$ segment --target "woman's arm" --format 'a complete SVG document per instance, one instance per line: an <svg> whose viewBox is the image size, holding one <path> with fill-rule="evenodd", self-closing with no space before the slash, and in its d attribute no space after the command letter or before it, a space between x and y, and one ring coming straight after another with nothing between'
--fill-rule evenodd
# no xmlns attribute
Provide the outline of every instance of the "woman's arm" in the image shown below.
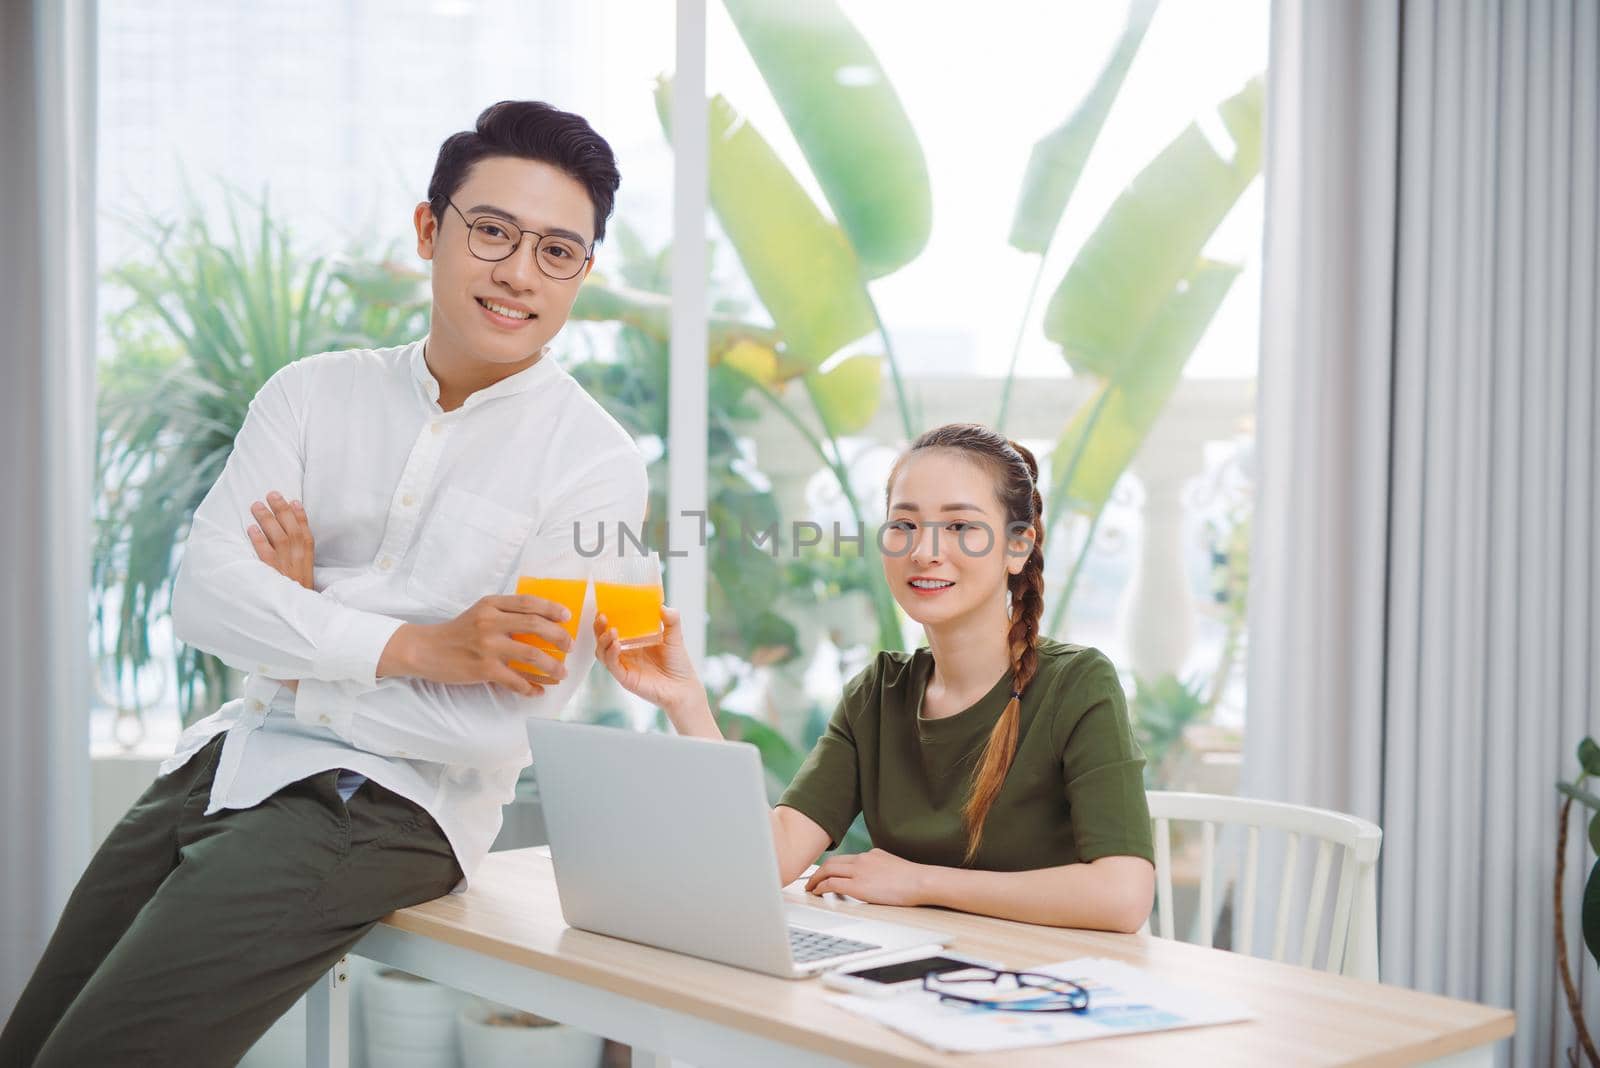
<svg viewBox="0 0 1600 1068"><path fill-rule="evenodd" d="M723 737L683 643L680 616L674 608L663 608L664 634L662 643L632 651L621 651L616 632L601 615L594 622L598 657L626 689L659 705L679 735L723 741ZM795 809L781 805L769 811L781 885L786 885L796 879L830 844L830 835L816 823Z"/></svg>
<svg viewBox="0 0 1600 1068"><path fill-rule="evenodd" d="M909 906L931 905L1036 924L1132 933L1138 930L1150 914L1154 891L1154 866L1139 856L1107 856L1088 862L1020 872L1000 872L917 864L880 850L863 854L830 858L811 878L806 889L814 893L836 892L874 903Z"/></svg>
<svg viewBox="0 0 1600 1068"><path fill-rule="evenodd" d="M770 810L781 885L786 886L797 878L829 847L831 840L829 833L809 817L795 809L779 804Z"/></svg>
<svg viewBox="0 0 1600 1068"><path fill-rule="evenodd" d="M694 739L724 740L706 697L706 692L683 645L683 628L676 609L664 608L661 613L664 632L661 643L628 652L622 651L615 628L602 616L595 618L595 653L627 691L657 703L678 733ZM778 886L790 886L828 847L830 836L810 817L783 805L770 810L774 846L778 852Z"/></svg>
<svg viewBox="0 0 1600 1068"><path fill-rule="evenodd" d="M1154 892L1154 866L1139 856L1107 856L1088 862L1022 872L998 872L928 866L924 903L992 916L1051 926L1095 929L1130 933L1138 931L1150 915Z"/></svg>

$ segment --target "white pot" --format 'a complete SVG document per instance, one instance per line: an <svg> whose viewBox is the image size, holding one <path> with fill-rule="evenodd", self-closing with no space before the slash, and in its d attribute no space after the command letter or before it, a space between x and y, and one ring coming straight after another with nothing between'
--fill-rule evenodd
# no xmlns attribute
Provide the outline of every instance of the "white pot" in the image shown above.
<svg viewBox="0 0 1600 1068"><path fill-rule="evenodd" d="M361 1001L365 1027L368 1065L383 1068L457 1068L455 1023L462 996L450 988L383 968L364 977Z"/></svg>
<svg viewBox="0 0 1600 1068"><path fill-rule="evenodd" d="M598 1068L603 1047L603 1038L566 1025L527 1026L493 1025L487 1022L494 1014L509 1014L515 1011L482 999L473 999L460 1009L457 1019L461 1063L469 1068L526 1068L535 1064L540 1068Z"/></svg>

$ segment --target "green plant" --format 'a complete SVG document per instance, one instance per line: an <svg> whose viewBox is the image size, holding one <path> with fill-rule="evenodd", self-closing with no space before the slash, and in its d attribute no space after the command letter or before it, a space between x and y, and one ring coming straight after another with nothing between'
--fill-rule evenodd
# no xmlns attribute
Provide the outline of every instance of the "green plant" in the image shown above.
<svg viewBox="0 0 1600 1068"><path fill-rule="evenodd" d="M1203 682L1185 682L1170 674L1152 681L1137 676L1130 711L1136 738L1146 758L1145 775L1146 787L1154 788L1164 783L1174 763L1184 751L1184 731L1190 724L1202 721L1209 711Z"/></svg>
<svg viewBox="0 0 1600 1068"><path fill-rule="evenodd" d="M720 300L710 320L710 648L752 664L781 662L796 650L795 628L776 605L845 589L867 592L880 649L903 648L901 617L866 539L862 558L834 570L811 561L780 563L735 535L780 521L774 500L741 466L740 429L770 413L789 422L838 483L858 524L866 526L840 441L867 428L876 413L882 375L891 376L901 428L909 441L922 424L870 286L918 257L932 230L927 165L909 118L870 46L834 3L818 0L798 22L770 0L723 0L827 203L825 213L757 131L722 97L709 101L711 207L771 325L751 323L738 305ZM148 665L149 622L163 611L174 550L199 499L217 475L255 389L282 363L321 349L409 340L427 327L424 275L386 263L300 261L262 207L259 239L248 243L232 215L232 244L218 248L200 221L155 230L149 243L156 263L113 274L135 294L116 361L103 374L108 413L101 468L106 494L96 561L97 620L119 619L109 656L119 679ZM1097 392L1065 426L1051 457L1049 530L1068 507L1089 524L1047 629L1057 631L1110 491L1160 411L1238 270L1200 256L1208 238L1259 168L1260 79L1220 106L1236 152L1226 161L1192 125L1150 163L1107 213L1050 297L1043 326L1074 372L1094 378ZM664 440L670 304L664 259L619 226L615 239L623 265L614 281L595 274L581 289L573 318L620 324L613 351L573 371L637 437ZM1024 178L1009 240L1040 260L1027 304L1040 292L1048 248L1156 8L1156 0L1134 0L1124 33L1088 94L1062 125L1039 141ZM220 664L191 650L179 650L182 706L187 713L227 697L228 679ZM664 465L651 471L656 543L665 519ZM665 128L670 86L663 80L655 98Z"/></svg>
<svg viewBox="0 0 1600 1068"><path fill-rule="evenodd" d="M1588 842L1594 852L1600 856L1600 797L1584 787L1589 777L1600 777L1600 746L1590 737L1585 737L1576 749L1580 772L1574 782L1557 782L1557 789L1565 798L1559 815L1554 882L1554 932L1560 976L1581 1049L1592 1065L1600 1065L1600 1059L1583 1019L1582 1003L1572 976L1567 950L1562 889L1565 876L1567 834L1572 806L1575 801L1591 812L1588 822ZM1581 930L1584 943L1591 957L1600 965L1600 858L1591 867L1585 883L1581 908ZM1569 1057L1576 1064L1576 1051L1569 1051Z"/></svg>
<svg viewBox="0 0 1600 1068"><path fill-rule="evenodd" d="M721 709L719 704L714 704L719 727L728 740L747 742L756 746L768 773L769 801L775 802L800 769L816 740L811 738L798 745L770 726L753 717ZM871 839L866 831L863 819L859 815L834 851L844 854L865 852L871 848Z"/></svg>
<svg viewBox="0 0 1600 1068"><path fill-rule="evenodd" d="M1021 318L995 424L1003 432L1026 326L1044 276L1045 260L1084 168L1151 22L1160 0L1134 0L1118 41L1089 91L1062 124L1035 143L1025 173L1008 241L1016 250L1037 255L1037 266Z"/></svg>
<svg viewBox="0 0 1600 1068"><path fill-rule="evenodd" d="M217 235L197 206L178 222L148 218L129 221L143 253L109 270L108 281L128 296L128 304L107 319L114 354L99 367L98 499L91 581L95 646L119 693L129 692L135 713L140 705L140 675L152 665L151 627L168 612L176 553L199 503L223 468L252 398L269 377L293 359L334 348L393 344L425 328L427 304L416 301L417 275L388 264L337 263L296 253L289 235L262 202L248 230L235 195L229 197L225 233ZM179 709L186 722L233 696L234 678L218 659L181 644L176 649Z"/></svg>
<svg viewBox="0 0 1600 1068"><path fill-rule="evenodd" d="M770 330L743 322L741 306L724 294L717 297L709 351L707 553L709 563L707 656L729 658L750 666L777 665L796 655L799 643L796 625L778 607L788 603L802 612L852 589L866 589L872 578L865 559L808 551L782 559L750 542L746 532L765 531L782 521L773 493L754 483L746 472L739 440L761 413L747 399L776 359ZM614 224L618 284L594 274L581 291L574 318L621 323L620 330L569 371L638 440L665 441L667 434L667 268L670 249L649 250L624 220ZM723 707L737 680L708 689L708 700L726 737L755 744L767 773L769 800L775 801L800 768L826 722L819 709L810 709L798 738L791 738L780 726ZM665 545L667 458L663 451L649 464L651 521L645 534L650 544ZM860 819L838 846L841 852L859 852L871 847Z"/></svg>
<svg viewBox="0 0 1600 1068"><path fill-rule="evenodd" d="M1252 523L1251 500L1248 495L1232 505L1224 519L1207 523L1211 561L1213 614L1222 624L1225 632L1205 704L1205 714L1208 718L1221 702L1227 685L1243 654L1248 628L1249 549Z"/></svg>
<svg viewBox="0 0 1600 1068"><path fill-rule="evenodd" d="M1221 650L1208 675L1183 682L1171 673L1152 681L1137 676L1130 710L1137 738L1147 758L1145 776L1147 788L1165 786L1176 764L1186 750L1185 731L1189 726L1209 722L1221 700L1242 653L1246 635L1250 520L1247 503L1234 505L1222 520L1209 523L1214 604L1211 610L1225 628Z"/></svg>
<svg viewBox="0 0 1600 1068"><path fill-rule="evenodd" d="M838 440L865 427L874 414L880 368L888 368L907 441L921 424L869 285L917 257L932 231L929 180L921 147L893 86L867 42L834 2L815 2L801 21L766 0L724 0L725 7L799 146L832 216L814 201L754 126L720 95L708 101L710 204L773 328L760 342L722 347L713 321L713 357L753 379L752 390L793 427L836 479L858 525L866 513L851 486ZM1108 211L1053 292L1044 317L1044 334L1059 346L1073 372L1096 380L1096 393L1067 422L1052 453L1047 530L1069 509L1088 521L1065 585L1054 597L1048 631L1058 631L1111 490L1169 398L1240 268L1201 257L1203 246L1258 172L1263 83L1257 77L1219 107L1235 151L1225 160L1193 123L1151 161ZM1062 125L1038 141L1025 174L1010 236L1011 245L1040 259L1022 320L1025 324L1043 280L1044 262L1079 178L1157 8L1157 0L1135 0L1123 33L1088 93ZM666 338L665 300L650 308L598 289L583 310L594 318L616 318ZM903 647L897 607L877 571L869 567L880 648ZM1020 327L996 425L1003 427L1023 333ZM667 126L671 85L664 78L657 90L657 112ZM808 407L820 432L801 417Z"/></svg>
<svg viewBox="0 0 1600 1068"><path fill-rule="evenodd" d="M768 531L780 522L778 507L771 492L753 482L741 464L738 423L757 417L745 399L751 380L714 354L708 401L708 497L707 501L708 607L708 650L712 655L731 654L745 662L774 663L791 657L798 648L794 625L773 608L786 583L782 561L744 537L744 531ZM667 440L668 348L649 324L626 320L603 352L574 363L569 371L638 440ZM667 252L654 253L644 248L625 223L618 223L620 274L639 287L666 287L667 280L659 268ZM663 450L649 465L650 495L646 540L657 546L666 544L667 516L666 490L668 458ZM593 276L583 290L586 317L595 302L626 300L637 309L653 306L649 289L621 289ZM759 329L737 330L731 325L713 342L726 352L739 345L758 346Z"/></svg>
<svg viewBox="0 0 1600 1068"><path fill-rule="evenodd" d="M747 534L783 526L776 497L751 479L740 442L764 412L755 399L793 419L782 394L806 373L784 365L774 330L750 323L726 284L712 277L713 311L709 342L708 439L708 656L736 665L777 666L791 661L802 648L798 613L813 613L853 592L885 598L888 618L898 641L899 613L870 557L780 544L780 553L752 543ZM574 336L591 339L591 355L571 366L572 375L639 440L665 441L667 434L669 248L651 250L623 219L614 224L615 246L611 275L592 274L578 298L574 319L620 325L614 333L578 330ZM726 733L758 745L774 799L792 779L826 723L825 711L813 706L769 723L722 707L736 680L707 694ZM851 413L851 406L878 394L875 371L868 390L834 389L856 371L846 365L816 379L806 404L821 396L822 409L852 425L870 418L871 407ZM667 458L663 453L652 460L649 541L660 545L665 534ZM843 484L847 474L824 445L813 437L814 450ZM858 824L839 847L847 852L868 848L864 829Z"/></svg>
<svg viewBox="0 0 1600 1068"><path fill-rule="evenodd" d="M740 425L767 411L788 422L837 482L858 525L867 515L852 486L839 439L864 429L875 415L882 371L891 375L901 425L908 441L920 423L869 284L903 267L920 253L931 231L931 202L923 151L890 81L866 41L834 3L814 3L801 21L765 0L723 0L798 145L832 215L811 197L758 130L721 96L709 100L709 203L747 281L773 323L769 328L746 321L743 308L718 301L710 325L713 493L749 491L731 464ZM1240 269L1201 258L1201 249L1258 171L1262 84L1257 78L1219 108L1236 148L1225 160L1193 124L1156 157L1110 208L1053 293L1043 325L1074 371L1097 380L1097 393L1067 423L1053 453L1048 529L1068 507L1090 521L1048 628L1057 631L1110 492L1178 383L1182 370ZM1135 0L1121 38L1089 92L1063 125L1039 141L1024 177L1010 239L1015 248L1040 257L1023 322L1043 281L1045 255L1157 6L1156 0ZM637 335L626 347L651 367L649 418L629 425L638 433L663 435L665 352L670 322L664 250L651 255L623 232L620 283L592 276L579 298L575 318L621 323ZM857 559L788 563L789 589L821 598L855 588L869 594L881 649L903 648L901 617L868 545ZM728 597L745 563L758 567L764 593L769 570L747 546L718 549L714 541L711 649L738 652L742 642L746 663L772 662L775 645L760 636L790 632L751 624ZM1199 706L1175 701L1188 691L1174 679L1142 687L1149 715L1174 733L1214 707L1233 662L1231 654ZM597 390L640 392L628 367L612 365L585 381ZM741 532L740 525L718 521L752 512L720 507L713 497L713 529ZM670 83L662 79L656 93L657 112L669 137ZM1003 426L1022 335L1020 327L997 423ZM716 633L721 620L735 624L730 634Z"/></svg>
<svg viewBox="0 0 1600 1068"><path fill-rule="evenodd" d="M1073 372L1097 382L1095 396L1074 412L1053 449L1046 526L1051 531L1068 509L1088 522L1062 595L1053 602L1049 631L1059 629L1095 532L1113 490L1181 380L1182 371L1242 268L1203 257L1200 251L1259 171L1263 86L1259 75L1217 109L1235 145L1232 160L1223 158L1193 123L1163 149L1119 196L1074 259L1046 308L1044 334L1058 345ZM1129 36L1141 32L1149 11L1137 4L1130 13L1124 48L1115 53L1108 69L1120 63ZM1032 198L1026 190L1019 211L1019 232L1024 209Z"/></svg>

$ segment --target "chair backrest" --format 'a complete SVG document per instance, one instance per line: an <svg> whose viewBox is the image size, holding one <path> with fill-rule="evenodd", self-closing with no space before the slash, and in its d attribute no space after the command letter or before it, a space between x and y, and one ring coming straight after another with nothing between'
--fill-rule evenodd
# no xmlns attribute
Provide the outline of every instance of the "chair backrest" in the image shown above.
<svg viewBox="0 0 1600 1068"><path fill-rule="evenodd" d="M1174 939L1171 822L1190 821L1201 823L1202 855L1197 941L1213 944L1216 895L1216 848L1218 827L1237 826L1245 829L1245 843L1235 901L1232 949L1248 954L1252 952L1261 831L1286 832L1287 842L1276 905L1272 960L1285 960L1288 931L1295 905L1300 839L1316 840L1318 847L1301 936L1298 964L1312 966L1324 924L1328 876L1336 858L1340 866L1324 970L1376 981L1378 977L1376 867L1383 832L1377 825L1352 815L1292 804L1210 794L1150 791L1147 795L1154 830L1157 882L1156 910L1161 936Z"/></svg>

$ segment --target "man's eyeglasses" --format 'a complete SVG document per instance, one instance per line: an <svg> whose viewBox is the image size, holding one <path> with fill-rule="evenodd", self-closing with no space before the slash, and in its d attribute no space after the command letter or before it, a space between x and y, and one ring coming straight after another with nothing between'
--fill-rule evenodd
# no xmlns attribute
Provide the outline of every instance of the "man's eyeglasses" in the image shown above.
<svg viewBox="0 0 1600 1068"><path fill-rule="evenodd" d="M490 262L506 260L519 248L524 236L531 235L538 239L535 260L541 271L554 280L567 280L576 276L592 256L592 250L577 241L557 235L544 235L534 231L522 229L515 224L496 216L482 216L469 221L463 211L447 197L447 201L468 226L468 249L475 257Z"/></svg>
<svg viewBox="0 0 1600 1068"><path fill-rule="evenodd" d="M965 966L959 969L924 974L922 982L923 989L938 994L941 1002L971 1004L982 1008L1014 1012L1052 1013L1059 1012L1087 1013L1089 1007L1089 991L1077 983L1043 974L993 969L977 966Z"/></svg>

